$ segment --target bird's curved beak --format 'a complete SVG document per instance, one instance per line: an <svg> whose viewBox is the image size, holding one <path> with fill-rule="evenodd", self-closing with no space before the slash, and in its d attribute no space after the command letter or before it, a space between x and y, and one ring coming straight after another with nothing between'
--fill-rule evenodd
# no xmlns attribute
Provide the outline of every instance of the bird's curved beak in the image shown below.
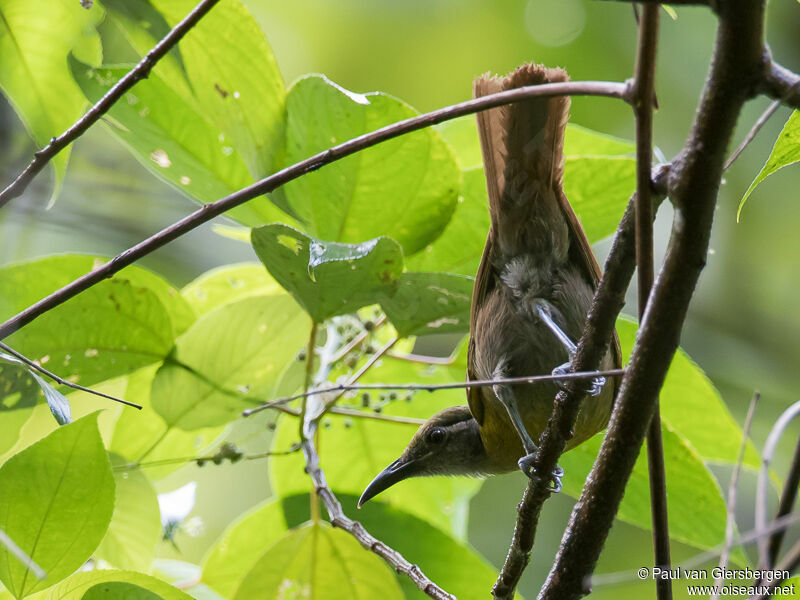
<svg viewBox="0 0 800 600"><path fill-rule="evenodd" d="M381 492L387 489L398 482L403 480L415 474L416 472L417 461L413 459L407 460L401 457L393 462L377 475L366 488L362 494L358 502L358 509L366 502Z"/></svg>

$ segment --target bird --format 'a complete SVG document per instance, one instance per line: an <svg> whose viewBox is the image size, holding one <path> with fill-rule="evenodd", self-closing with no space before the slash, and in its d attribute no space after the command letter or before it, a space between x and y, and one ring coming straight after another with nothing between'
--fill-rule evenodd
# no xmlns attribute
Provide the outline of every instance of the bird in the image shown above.
<svg viewBox="0 0 800 600"><path fill-rule="evenodd" d="M467 382L566 372L575 353L575 341L582 331L601 271L584 232L563 191L564 152L563 145L570 104L569 96L531 98L476 114L489 201L490 227L474 283L467 354ZM398 459L385 468L367 486L358 503L359 507L382 491L409 477L441 475L487 476L520 469L529 477L548 477L551 491L560 491L563 472L559 466L553 474L538 474L533 465L537 440L547 423L560 383L510 384L499 382L490 387L467 387L467 405L444 408L422 424ZM592 379L589 398L583 403L566 450L571 449L606 427L616 393L617 380ZM528 62L504 77L486 74L476 79L473 88L475 98L524 86L569 81L565 70ZM619 367L622 359L616 334L599 366L605 370Z"/></svg>

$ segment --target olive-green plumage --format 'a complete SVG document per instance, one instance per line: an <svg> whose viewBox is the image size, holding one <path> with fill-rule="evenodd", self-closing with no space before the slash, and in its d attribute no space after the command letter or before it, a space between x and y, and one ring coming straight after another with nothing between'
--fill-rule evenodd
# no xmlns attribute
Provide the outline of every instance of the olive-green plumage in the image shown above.
<svg viewBox="0 0 800 600"><path fill-rule="evenodd" d="M472 380L545 374L572 360L567 347L579 337L601 272L584 233L563 192L563 141L569 106L569 97L531 99L480 113L477 118L487 184L491 225L473 290L467 379ZM410 476L448 474L478 475L505 472L523 466L548 419L558 387L553 383L469 388L467 406L451 407L436 414L420 427L401 457L375 478L362 495L360 504L397 482ZM565 71L527 64L505 77L482 76L474 82L475 97L519 87L568 80ZM609 382L585 400L567 448L576 446L606 426L615 394L616 382ZM601 364L601 370L619 367L621 360L616 338ZM519 416L515 429L513 416Z"/></svg>

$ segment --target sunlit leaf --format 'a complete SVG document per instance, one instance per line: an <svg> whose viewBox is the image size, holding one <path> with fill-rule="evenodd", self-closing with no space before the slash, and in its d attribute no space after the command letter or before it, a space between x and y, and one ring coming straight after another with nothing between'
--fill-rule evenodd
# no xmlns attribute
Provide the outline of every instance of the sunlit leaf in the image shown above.
<svg viewBox="0 0 800 600"><path fill-rule="evenodd" d="M143 573L119 570L96 570L76 573L57 585L49 589L30 596L30 600L82 600L89 591L94 594L101 593L103 589L102 584L114 584L112 589L116 590L134 592L141 594L136 588L144 589L162 600L192 600L190 596L161 580ZM152 596L133 596L130 600L152 600ZM110 596L107 600L129 600L129 596ZM120 583L136 586L133 588L118 587ZM98 600L104 596L88 596L93 600Z"/></svg>
<svg viewBox="0 0 800 600"><path fill-rule="evenodd" d="M288 203L297 214L309 233L322 239L340 242L358 242L383 235L396 239L408 255L418 251L438 236L448 222L455 208L459 184L459 170L451 151L435 131L427 129L394 139L322 168L286 185L283 190ZM286 164L291 164L351 138L417 114L411 107L383 93L358 94L347 91L321 76L307 76L294 83L287 98L288 114Z"/></svg>
<svg viewBox="0 0 800 600"><path fill-rule="evenodd" d="M157 373L152 386L152 406L170 427L191 430L225 424L239 417L242 410L264 401L267 393L275 386L281 373L307 341L310 330L309 319L291 297L285 294L276 296L254 296L223 306L204 315L176 341L175 350Z"/></svg>
<svg viewBox="0 0 800 600"><path fill-rule="evenodd" d="M97 584L87 590L81 600L163 600L163 598L155 593L132 583L112 581Z"/></svg>
<svg viewBox="0 0 800 600"><path fill-rule="evenodd" d="M253 248L270 273L305 309L315 322L321 322L330 317L354 311L364 306L376 303L383 297L395 293L402 270L403 255L400 246L392 239L383 237L356 244L345 244L318 240L290 227L280 224L271 224L252 230Z"/></svg>
<svg viewBox="0 0 800 600"><path fill-rule="evenodd" d="M764 166L751 184L741 201L737 213L737 221L740 216L745 203L752 192L761 182L774 173L784 167L794 163L800 161L800 111L795 110L789 118L775 143L771 153Z"/></svg>
<svg viewBox="0 0 800 600"><path fill-rule="evenodd" d="M262 555L237 589L234 600L248 600L259 596L268 598L289 597L307 598L311 600L369 600L378 597L388 600L405 598L390 569L380 558L366 550L350 534L322 523L316 524L309 523L287 533Z"/></svg>
<svg viewBox="0 0 800 600"><path fill-rule="evenodd" d="M202 315L217 307L248 297L256 295L279 295L284 293L283 289L267 272L261 264L255 263L244 263L236 265L228 265L207 271L181 289L181 294L192 307L198 315Z"/></svg>
<svg viewBox="0 0 800 600"><path fill-rule="evenodd" d="M5 549L0 550L0 581L18 598L52 585L73 572L85 562L101 541L109 524L114 506L114 483L108 459L97 428L97 415L93 414L57 429L49 435L11 458L0 469L0 521L4 530L48 575L42 582Z"/></svg>

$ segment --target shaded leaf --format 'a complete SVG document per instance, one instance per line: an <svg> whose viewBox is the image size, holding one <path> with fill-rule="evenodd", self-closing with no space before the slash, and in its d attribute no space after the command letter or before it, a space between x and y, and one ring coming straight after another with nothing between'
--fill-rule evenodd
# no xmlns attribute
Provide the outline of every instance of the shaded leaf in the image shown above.
<svg viewBox="0 0 800 600"><path fill-rule="evenodd" d="M752 192L761 182L774 173L784 167L794 163L800 161L800 111L795 110L785 124L775 143L767 161L751 184L740 202L737 213L737 222L745 203Z"/></svg>
<svg viewBox="0 0 800 600"><path fill-rule="evenodd" d="M111 583L118 584L123 583L130 584L148 591L164 600L191 600L190 596L159 579L142 573L118 570L95 570L76 573L57 585L49 589L31 596L30 600L82 600L88 591L105 583ZM135 600L152 600L147 596L141 597L134 596ZM127 600L127 596L122 597Z"/></svg>
<svg viewBox="0 0 800 600"><path fill-rule="evenodd" d="M92 587L83 595L82 600L163 600L161 596L137 585L125 582L112 581L97 584Z"/></svg>
<svg viewBox="0 0 800 600"><path fill-rule="evenodd" d="M382 237L358 244L343 244L318 240L286 225L270 224L253 230L251 236L255 251L270 273L303 307L315 322L319 322L336 315L352 312L364 306L376 303L383 297L394 293L402 271L403 251L393 239Z"/></svg>
<svg viewBox="0 0 800 600"><path fill-rule="evenodd" d="M282 597L296 597L331 600L370 600L376 597L399 600L404 597L392 573L384 562L374 554L366 550L352 537L347 533L323 523L313 524L309 523L287 533L262 555L251 571L246 575L233 598L237 600L247 600L257 597L277 598Z"/></svg>
<svg viewBox="0 0 800 600"><path fill-rule="evenodd" d="M0 579L9 591L19 598L52 585L72 573L86 561L101 541L109 524L114 504L114 483L108 459L97 428L97 414L95 413L62 427L11 458L0 469L0 527L48 574L44 581L37 580L30 571L5 550L0 551Z"/></svg>
<svg viewBox="0 0 800 600"><path fill-rule="evenodd" d="M4 360L10 363L16 364L21 372L26 372L39 386L52 413L59 425L63 425L71 422L71 412L69 403L66 397L54 388L34 370L17 358L4 352L0 352L0 359ZM8 372L4 369L0 369L4 379L10 388L14 381L18 381L18 377L8 377ZM23 402L23 406L29 406L30 402ZM13 408L18 403L14 403Z"/></svg>
<svg viewBox="0 0 800 600"><path fill-rule="evenodd" d="M474 282L474 278L446 273L431 273L407 272L402 274L397 291L392 297L384 297L381 301L381 306L400 336L404 337L438 333L465 333L469 331L470 305Z"/></svg>
<svg viewBox="0 0 800 600"><path fill-rule="evenodd" d="M282 193L309 233L325 240L350 243L385 235L397 240L408 256L423 248L441 233L455 209L459 184L459 170L451 151L435 131L426 129L391 140L324 167L284 186ZM292 85L287 98L288 120L285 164L291 164L359 135L417 114L412 108L397 99L381 93L358 94L347 91L325 78L317 75L303 77Z"/></svg>

